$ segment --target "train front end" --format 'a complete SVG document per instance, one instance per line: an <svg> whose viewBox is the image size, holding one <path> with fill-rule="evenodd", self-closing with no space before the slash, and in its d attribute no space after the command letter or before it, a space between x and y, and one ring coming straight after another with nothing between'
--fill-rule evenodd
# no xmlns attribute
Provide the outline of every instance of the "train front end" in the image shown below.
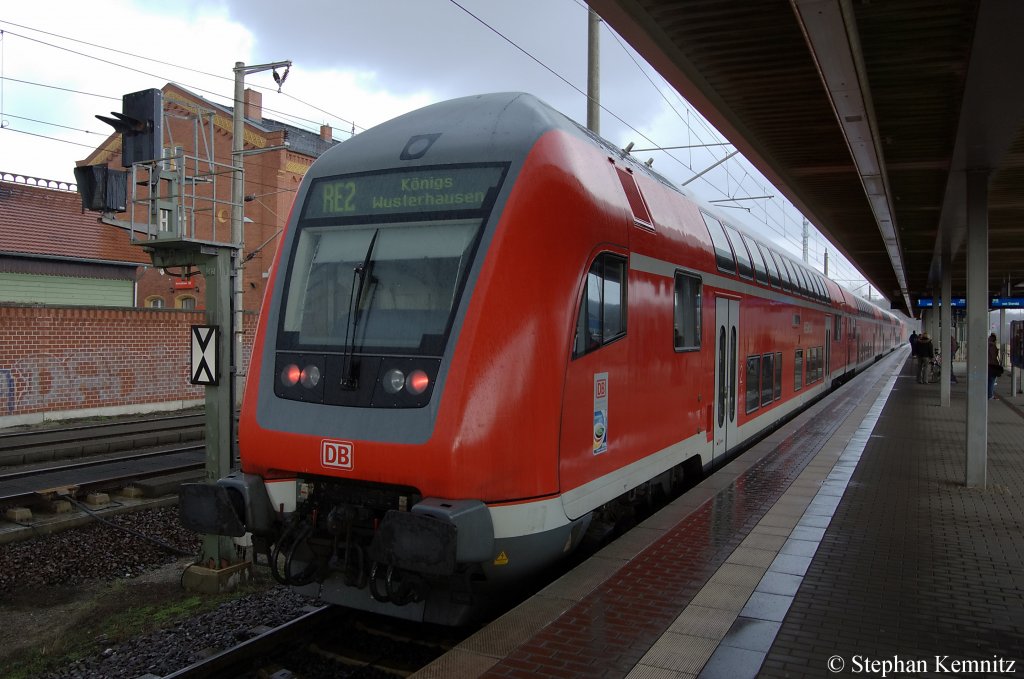
<svg viewBox="0 0 1024 679"><path fill-rule="evenodd" d="M335 148L318 160L304 178L280 247L259 322L239 429L242 468L193 501L207 505L185 514L226 517L220 526L193 526L225 535L245 529L268 560L277 580L330 602L400 617L449 624L462 624L477 611L480 591L520 579L560 557L580 540L587 519L567 520L557 497L558 385L565 352L538 360L536 342L555 342L555 336L537 332L493 305L521 293L494 262L516 257L515 248L530 248L528 229L510 225L514 189L534 142L549 127L547 107L520 95L493 95L435 105L372 129ZM551 312L565 328L571 327L571 309L554 305ZM513 411L531 426L510 432ZM523 379L539 390L535 399L517 387Z"/></svg>

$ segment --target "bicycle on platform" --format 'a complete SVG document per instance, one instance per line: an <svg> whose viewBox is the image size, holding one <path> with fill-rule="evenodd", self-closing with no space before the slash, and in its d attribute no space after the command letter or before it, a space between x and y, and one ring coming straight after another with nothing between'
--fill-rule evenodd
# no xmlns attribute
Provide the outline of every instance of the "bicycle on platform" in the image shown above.
<svg viewBox="0 0 1024 679"><path fill-rule="evenodd" d="M930 369L928 375L928 383L936 383L940 381L942 372L941 361L941 356L937 351L931 362ZM951 382L956 384L956 376L951 374Z"/></svg>

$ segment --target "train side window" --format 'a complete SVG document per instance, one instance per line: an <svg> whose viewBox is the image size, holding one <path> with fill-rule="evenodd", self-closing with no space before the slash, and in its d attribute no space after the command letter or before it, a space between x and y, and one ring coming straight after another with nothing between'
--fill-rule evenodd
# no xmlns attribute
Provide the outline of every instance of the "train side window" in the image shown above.
<svg viewBox="0 0 1024 679"><path fill-rule="evenodd" d="M736 274L736 264L732 249L723 229L722 224L715 218L702 212L701 214L703 218L711 238L715 253L717 265L720 270L725 271L732 274Z"/></svg>
<svg viewBox="0 0 1024 679"><path fill-rule="evenodd" d="M775 366L774 387L773 400L777 400L781 398L782 392L782 387L783 365L782 367L783 356L782 352L777 352L775 355Z"/></svg>
<svg viewBox="0 0 1024 679"><path fill-rule="evenodd" d="M722 224L732 243L738 266L738 272L740 276L748 279L753 278L753 265L749 254L741 239L740 234L735 228Z"/></svg>
<svg viewBox="0 0 1024 679"><path fill-rule="evenodd" d="M771 286L777 289L781 289L781 283L780 276L775 261L772 256L770 250L768 250L759 244L755 242L755 246L757 247L765 261Z"/></svg>
<svg viewBox="0 0 1024 679"><path fill-rule="evenodd" d="M834 319L833 340L836 342L841 341L842 337L842 318L839 314L835 314Z"/></svg>
<svg viewBox="0 0 1024 679"><path fill-rule="evenodd" d="M678 272L675 275L674 308L674 346L677 351L695 350L700 349L701 341L702 280L698 277Z"/></svg>
<svg viewBox="0 0 1024 679"><path fill-rule="evenodd" d="M768 285L769 281L768 272L762 256L755 242L750 239L746 236L741 234L741 237L752 259L754 272L754 277L757 282Z"/></svg>
<svg viewBox="0 0 1024 679"><path fill-rule="evenodd" d="M816 347L808 349L808 357L806 371L806 384L810 385L818 379L818 371L819 349Z"/></svg>
<svg viewBox="0 0 1024 679"><path fill-rule="evenodd" d="M745 394L746 412L749 413L757 409L760 404L760 387L761 365L761 356L748 356L746 368L746 385Z"/></svg>
<svg viewBox="0 0 1024 679"><path fill-rule="evenodd" d="M794 372L794 390L797 391L801 390L803 385L803 349L797 349L795 353Z"/></svg>
<svg viewBox="0 0 1024 679"><path fill-rule="evenodd" d="M772 402L774 391L774 380L775 372L774 365L775 353L769 353L762 356L761 361L761 379L760 406L767 406Z"/></svg>
<svg viewBox="0 0 1024 679"><path fill-rule="evenodd" d="M577 322L574 350L574 357L581 356L615 340L624 335L626 331L626 259L610 253L603 253L597 257L588 272Z"/></svg>

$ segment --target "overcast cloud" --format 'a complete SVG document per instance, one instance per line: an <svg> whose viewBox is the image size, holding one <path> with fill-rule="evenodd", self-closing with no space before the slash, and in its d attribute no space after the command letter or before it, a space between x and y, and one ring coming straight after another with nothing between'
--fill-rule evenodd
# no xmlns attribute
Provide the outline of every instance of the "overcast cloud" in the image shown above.
<svg viewBox="0 0 1024 679"><path fill-rule="evenodd" d="M0 171L58 180L72 181L72 166L105 138L109 130L93 116L120 109L121 94L175 82L220 104L230 104L233 63L257 64L288 60L294 63L280 95L273 88L264 90L264 115L316 131L323 122L336 127L335 139L345 139L354 122L358 131L429 103L460 96L499 91L529 91L581 123L586 119L586 99L571 86L586 90L587 9L579 0L521 0L514 3L486 0L346 0L342 1L190 0L162 4L128 0L52 0L48 2L7 2L0 10L3 129L0 133ZM722 141L670 88L604 26L601 39L601 75L602 135L621 146L634 141L638 149ZM704 200L776 193L739 156L687 187ZM750 228L798 253L800 215L778 200L738 203L752 211L730 210ZM638 153L639 159L655 158L654 168L679 184L732 150L719 146L709 149ZM247 86L272 88L270 73L248 75ZM826 243L818 237L812 240L812 257L820 263ZM521 50L484 25L484 21Z"/></svg>

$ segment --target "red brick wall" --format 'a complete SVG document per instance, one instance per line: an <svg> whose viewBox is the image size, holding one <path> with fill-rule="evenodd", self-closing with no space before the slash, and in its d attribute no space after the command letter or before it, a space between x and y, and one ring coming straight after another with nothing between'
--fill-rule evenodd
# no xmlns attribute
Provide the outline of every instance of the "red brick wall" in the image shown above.
<svg viewBox="0 0 1024 679"><path fill-rule="evenodd" d="M189 384L190 356L190 326L204 324L204 313L173 310L123 309L10 305L0 305L0 422L34 414L60 412L71 417L72 411L119 408L204 398L204 387ZM247 314L243 362L248 362L256 318L255 314ZM225 365L221 371L222 380L227 373Z"/></svg>

